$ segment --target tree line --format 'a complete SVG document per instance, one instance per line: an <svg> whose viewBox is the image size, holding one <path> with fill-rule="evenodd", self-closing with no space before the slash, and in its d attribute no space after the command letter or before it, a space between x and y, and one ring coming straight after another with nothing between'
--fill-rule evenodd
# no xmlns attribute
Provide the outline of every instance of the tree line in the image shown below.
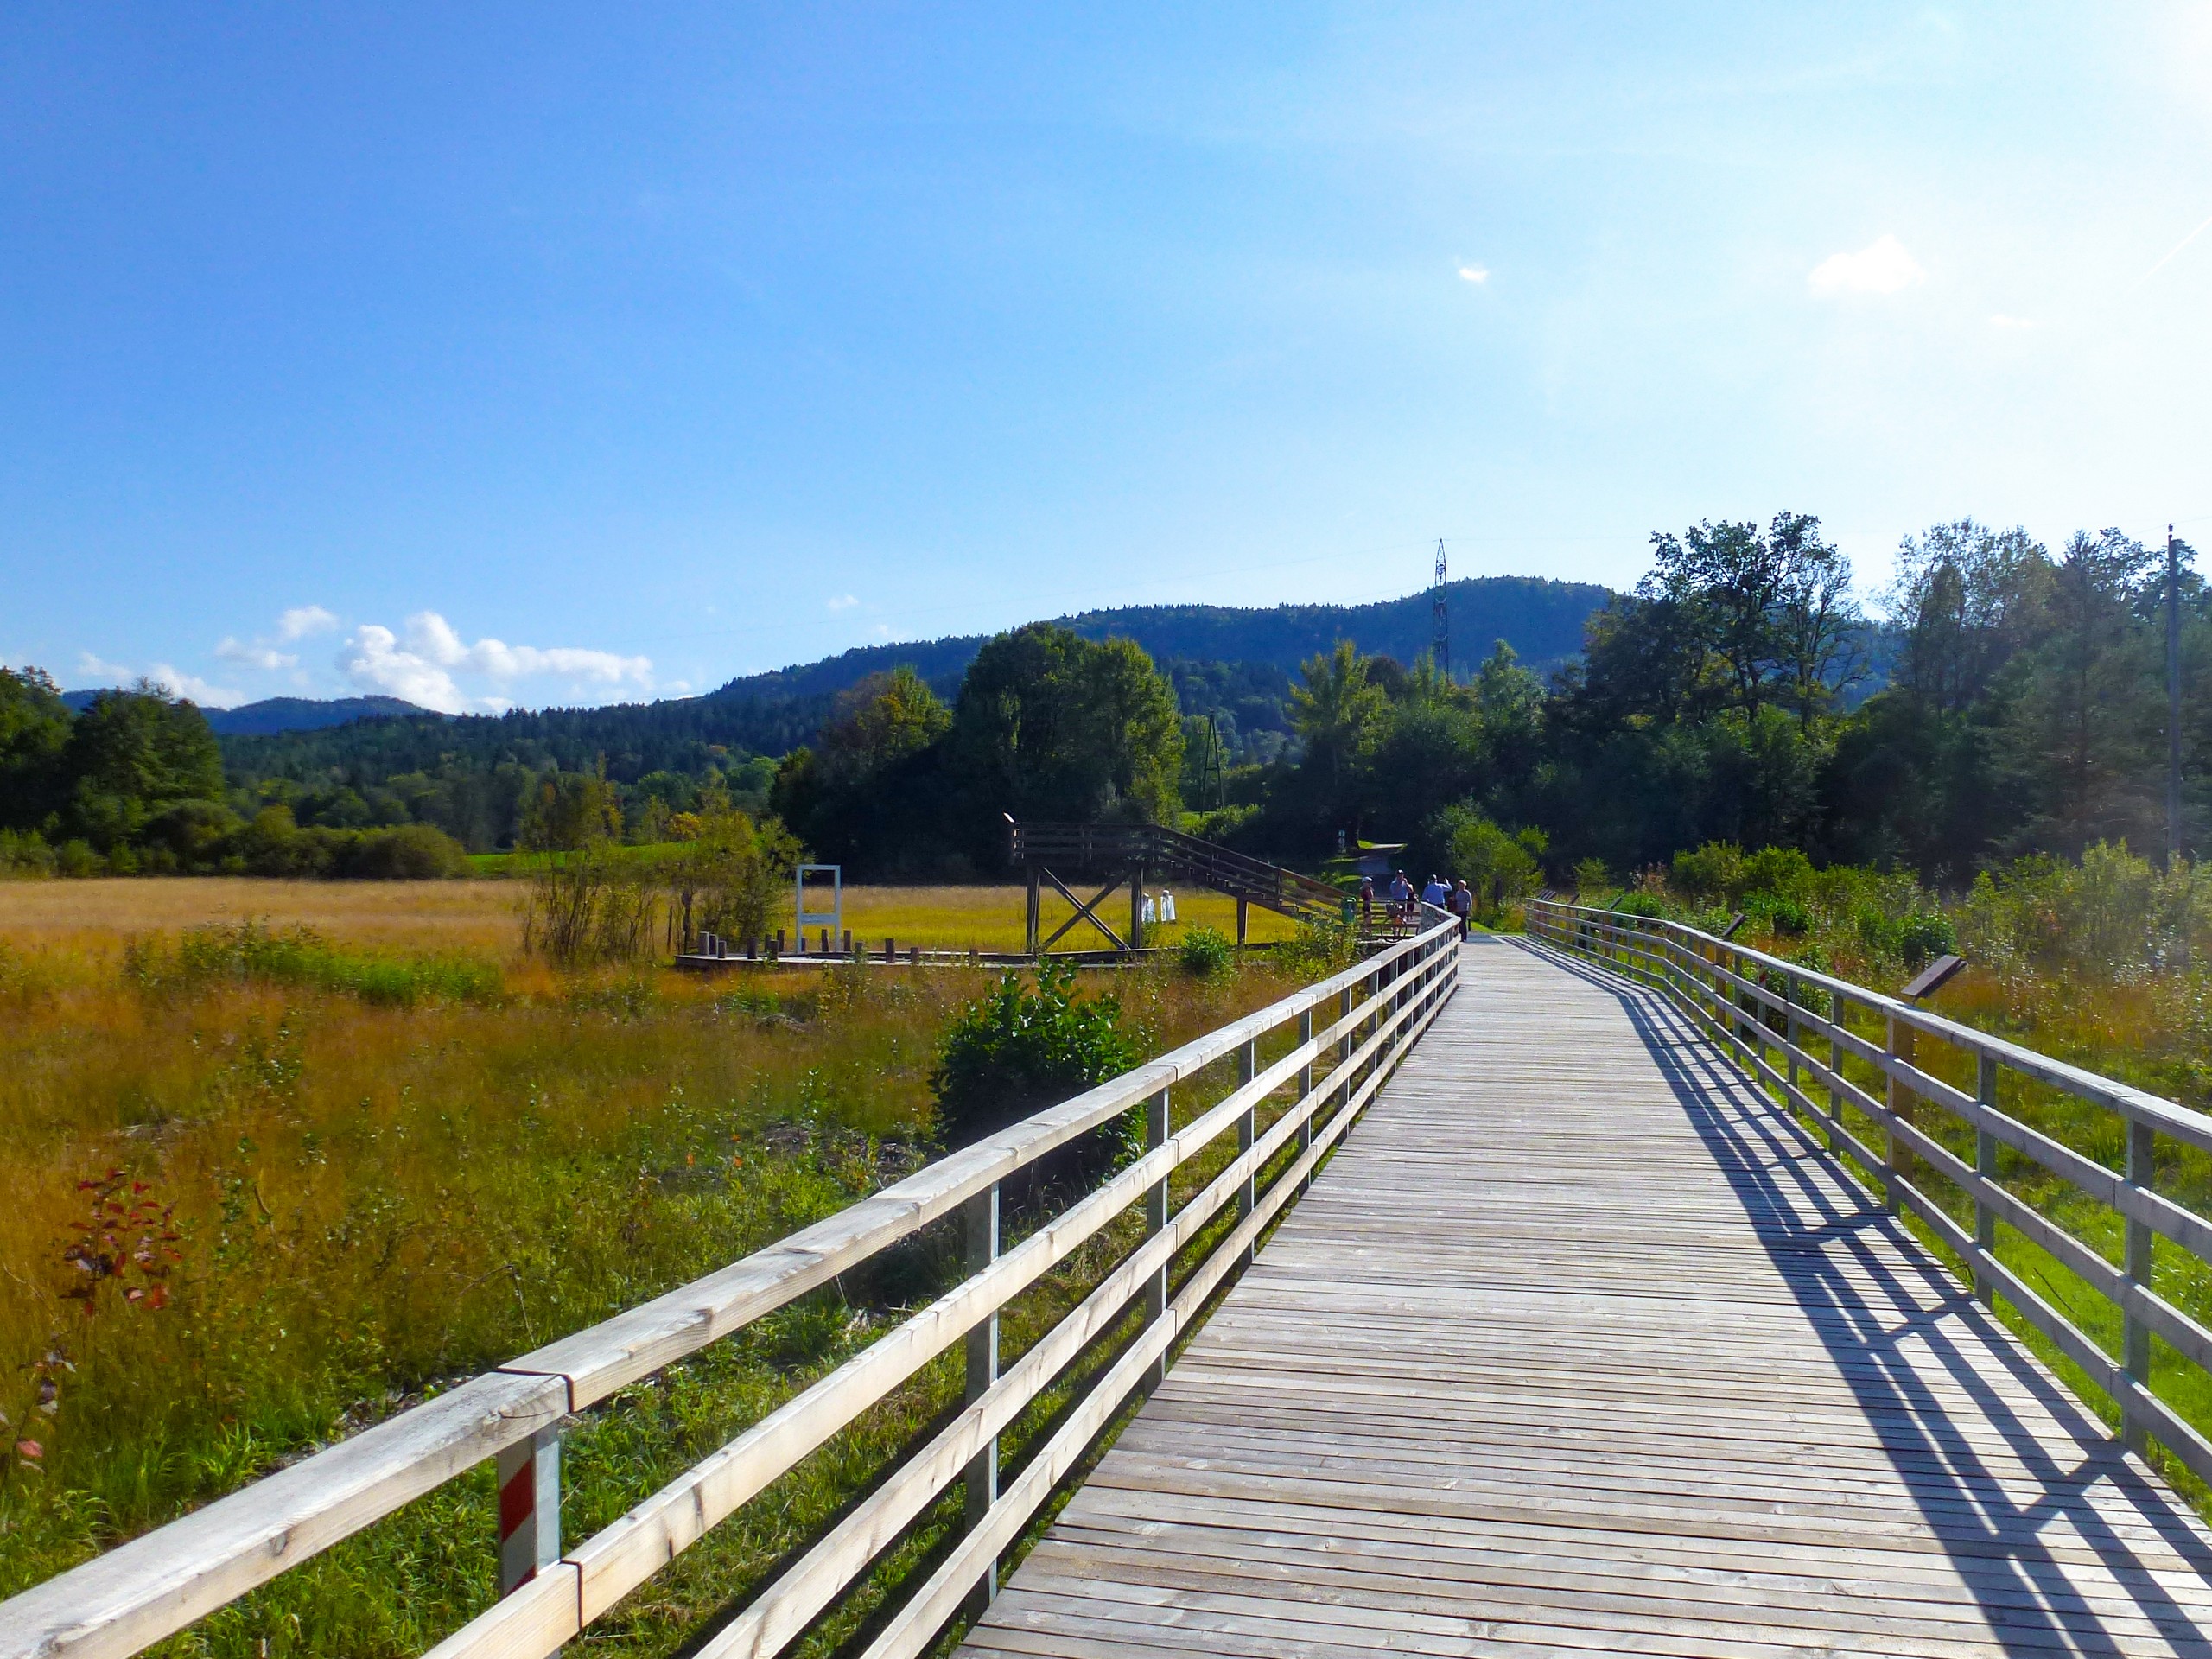
<svg viewBox="0 0 2212 1659"><path fill-rule="evenodd" d="M1818 862L1896 869L1943 887L2029 852L2076 855L2101 842L2163 846L2164 553L2111 530L2076 533L2056 549L1963 518L1909 538L1872 617L1853 599L1851 567L1810 515L1789 513L1655 534L1646 577L1589 615L1581 656L1541 677L1501 642L1468 674L1362 652L1348 639L1306 660L1294 681L1260 664L1157 664L1135 643L1038 623L985 641L949 698L904 664L827 698L806 739L772 760L689 734L679 749L608 753L537 753L524 727L482 753L420 749L435 722L368 722L353 737L313 732L233 751L231 766L196 711L149 688L107 696L73 719L36 670L0 675L0 827L18 855L112 868L344 869L379 828L429 827L472 849L526 844L549 785L591 778L610 838L656 842L694 834L703 810L774 817L811 853L877 879L958 878L1003 867L1006 817L1157 820L1309 868L1356 842L1407 843L1407 868L1484 876L1497 888L1604 871L1622 878L1707 843L1796 849ZM2187 843L2195 847L2212 801L2203 779L2212 753L2212 617L2200 579L2184 568L2180 586ZM260 767L274 741L304 757L321 745L387 746L408 770Z"/></svg>
<svg viewBox="0 0 2212 1659"><path fill-rule="evenodd" d="M2054 552L2025 534L1958 520L1905 540L1878 621L1853 599L1850 565L1808 514L1782 513L1767 523L1713 521L1652 537L1653 567L1636 588L1592 614L1581 658L1541 683L1501 645L1464 682L1339 647L1306 663L1294 701L1299 757L1230 775L1230 810L1215 815L1212 831L1253 850L1310 860L1326 855L1338 834L1409 844L1409 861L1441 868L1455 836L1477 819L1509 833L1554 880L1592 861L1625 874L1707 842L1797 849L1818 861L1903 869L1934 884L1958 887L1992 864L2037 851L2074 856L2101 841L2162 848L2164 738L2164 554L2113 530L2075 534ZM2180 586L2188 840L2193 847L2212 800L2202 779L2212 750L2212 693L2199 669L2212 651L2212 621L2200 579L2184 568Z"/></svg>

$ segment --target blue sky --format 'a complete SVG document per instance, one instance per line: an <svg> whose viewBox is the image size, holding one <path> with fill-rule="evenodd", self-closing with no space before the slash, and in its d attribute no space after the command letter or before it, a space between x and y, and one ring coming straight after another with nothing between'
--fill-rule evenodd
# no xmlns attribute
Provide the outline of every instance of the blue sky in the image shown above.
<svg viewBox="0 0 2212 1659"><path fill-rule="evenodd" d="M1118 602L1372 600L1421 587L1440 536L1456 571L1633 581L1651 530L1789 509L1818 512L1874 588L1901 533L1966 513L2056 539L2082 525L2212 535L2205 388L2212 309L2212 6L1639 5L989 7L10 6L0 46L0 661L43 664L69 685L151 671L208 700L381 690L461 709L675 694L864 642L971 631Z"/></svg>

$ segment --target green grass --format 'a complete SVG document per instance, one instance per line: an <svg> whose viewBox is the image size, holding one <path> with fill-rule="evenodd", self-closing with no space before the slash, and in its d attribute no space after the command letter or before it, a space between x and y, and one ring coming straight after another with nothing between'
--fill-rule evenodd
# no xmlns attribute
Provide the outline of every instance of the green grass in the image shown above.
<svg viewBox="0 0 2212 1659"><path fill-rule="evenodd" d="M0 955L0 1270L16 1287L0 1304L0 1408L40 1454L0 1464L0 1595L6 1595L457 1381L763 1246L914 1167L931 1131L927 1078L947 1019L996 977L961 969L894 976L860 969L706 978L639 969L560 976L529 962L403 951L274 925L224 925L174 934L69 938ZM958 1274L955 1242L941 1232L586 1413L567 1440L567 1537L581 1538L870 1340ZM489 1471L474 1471L164 1644L164 1652L234 1658L417 1653L489 1604L494 1573ZM672 1654L874 1480L958 1397L957 1357L930 1367L595 1626L593 1646L641 1655ZM1212 980L1156 968L1099 978L1120 995L1144 1052L1157 1052L1284 994L1274 970L1253 962ZM86 1300L64 1250L103 1205L147 1205L177 1236L156 1275L128 1267ZM1128 1217L1007 1311L1009 1360L1087 1289L1137 1235ZM877 1582L808 1639L821 1652L949 1537L957 1491L902 1541ZM1078 1376L1007 1437L1015 1456L1080 1387ZM1177 1097L1179 1120L1231 1085L1226 1065ZM123 1294L159 1286L167 1306Z"/></svg>

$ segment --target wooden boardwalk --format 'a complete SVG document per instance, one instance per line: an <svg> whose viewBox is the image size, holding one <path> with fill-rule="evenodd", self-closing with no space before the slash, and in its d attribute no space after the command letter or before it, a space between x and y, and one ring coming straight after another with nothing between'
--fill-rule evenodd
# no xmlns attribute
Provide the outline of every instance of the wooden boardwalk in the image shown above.
<svg viewBox="0 0 2212 1659"><path fill-rule="evenodd" d="M1119 1659L1138 1653L1240 1656L1630 1654L2198 1655L2212 1659L2212 1535L1774 1107L1745 1084L1667 1003L1515 942L1486 938L1466 946L1465 982L1451 1006L969 1637L963 1653Z"/></svg>

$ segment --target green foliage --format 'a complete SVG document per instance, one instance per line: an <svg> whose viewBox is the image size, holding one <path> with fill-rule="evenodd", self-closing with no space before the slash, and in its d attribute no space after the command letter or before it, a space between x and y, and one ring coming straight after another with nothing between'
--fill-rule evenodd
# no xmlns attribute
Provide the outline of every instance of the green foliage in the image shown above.
<svg viewBox="0 0 2212 1659"><path fill-rule="evenodd" d="M1308 981L1325 978L1351 966L1360 952L1357 922L1311 918L1300 923L1297 935L1274 951L1272 961L1287 975Z"/></svg>
<svg viewBox="0 0 2212 1659"><path fill-rule="evenodd" d="M302 925L276 932L258 921L188 928L172 945L157 941L134 941L125 951L125 974L141 990L156 995L196 991L223 982L260 983L304 987L346 994L374 1005L410 1007L431 1001L493 1005L502 998L502 978L497 965L474 957L452 955L385 958L341 950L314 929Z"/></svg>
<svg viewBox="0 0 2212 1659"><path fill-rule="evenodd" d="M1587 857L1578 861L1573 868L1573 882L1574 891L1586 903L1594 897L1601 897L1614 891L1617 886L1610 868L1601 858Z"/></svg>
<svg viewBox="0 0 2212 1659"><path fill-rule="evenodd" d="M1219 930L1209 925L1201 925L1190 930L1176 945L1176 959L1182 971L1199 978L1213 978L1231 971L1236 964L1236 949L1232 941Z"/></svg>
<svg viewBox="0 0 2212 1659"><path fill-rule="evenodd" d="M930 1082L937 1107L938 1138L949 1150L964 1147L1131 1068L1138 1050L1122 1025L1119 1000L1111 994L1079 997L1072 965L1039 964L1033 989L1025 989L1019 976L1008 973L993 994L964 1007L947 1028ZM1095 1149L1085 1162L1096 1162Z"/></svg>
<svg viewBox="0 0 2212 1659"><path fill-rule="evenodd" d="M757 940L766 936L801 853L798 842L772 818L757 824L741 812L726 809L702 817L696 836L665 868L664 875L679 931L687 945L702 931L733 940Z"/></svg>
<svg viewBox="0 0 2212 1659"><path fill-rule="evenodd" d="M1478 914L1486 920L1494 918L1508 904L1535 891L1540 883L1548 840L1541 830L1531 827L1510 835L1470 804L1461 804L1446 809L1429 830L1429 839L1442 847L1450 878L1465 880L1475 896Z"/></svg>
<svg viewBox="0 0 2212 1659"><path fill-rule="evenodd" d="M621 858L602 840L552 859L532 876L524 910L524 944L525 950L563 969L642 960L660 941L658 891L636 861Z"/></svg>
<svg viewBox="0 0 2212 1659"><path fill-rule="evenodd" d="M1130 817L1158 823L1176 822L1183 738L1173 690L1141 649L1127 639L1092 642L1052 624L1038 624L998 636L983 645L964 679L950 740L967 799L1024 817L1090 820Z"/></svg>

